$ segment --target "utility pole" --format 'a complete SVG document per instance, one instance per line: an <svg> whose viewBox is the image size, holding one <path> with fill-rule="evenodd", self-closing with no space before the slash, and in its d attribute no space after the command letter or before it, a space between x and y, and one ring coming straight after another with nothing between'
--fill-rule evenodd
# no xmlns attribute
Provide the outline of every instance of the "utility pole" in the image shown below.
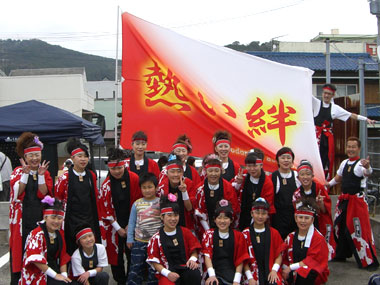
<svg viewBox="0 0 380 285"><path fill-rule="evenodd" d="M379 52L380 48L380 0L369 0L371 14L376 16L377 18L377 26L378 30L377 37L377 55L378 63L379 81L379 89L378 94L380 94L380 57Z"/></svg>

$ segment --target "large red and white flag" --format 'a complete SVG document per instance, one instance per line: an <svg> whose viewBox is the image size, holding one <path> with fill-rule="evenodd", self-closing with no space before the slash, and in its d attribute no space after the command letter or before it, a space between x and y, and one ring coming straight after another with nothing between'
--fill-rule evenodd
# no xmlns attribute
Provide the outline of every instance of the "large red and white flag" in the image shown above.
<svg viewBox="0 0 380 285"><path fill-rule="evenodd" d="M122 76L124 80L122 85L123 99L121 138L121 145L125 148L131 147L131 135L138 130L144 130L148 136L148 147L152 150L169 152L177 137L185 132L191 139L193 146L193 155L200 156L213 152L212 136L215 131L223 129L232 133L232 145L231 158L242 164L246 153L254 147L260 147L265 153L264 169L268 171L276 170L275 153L283 146L291 147L296 157L296 164L302 159L307 159L314 164L316 179L324 181L315 134L312 111L312 71L308 69L280 64L222 47L188 38L169 30L143 20L127 13L122 13L123 50L122 59Z"/></svg>

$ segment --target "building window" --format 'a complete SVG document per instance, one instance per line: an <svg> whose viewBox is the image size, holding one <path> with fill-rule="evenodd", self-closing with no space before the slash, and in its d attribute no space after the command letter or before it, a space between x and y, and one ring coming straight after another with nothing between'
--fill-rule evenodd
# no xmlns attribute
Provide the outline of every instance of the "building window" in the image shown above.
<svg viewBox="0 0 380 285"><path fill-rule="evenodd" d="M96 99L99 99L98 92L97 90L96 93Z"/></svg>
<svg viewBox="0 0 380 285"><path fill-rule="evenodd" d="M113 91L113 98L115 98L116 93L117 92Z"/></svg>
<svg viewBox="0 0 380 285"><path fill-rule="evenodd" d="M333 84L336 86L337 90L335 96L336 98L340 97L344 97L348 95L356 94L358 93L356 84ZM316 92L317 98L321 99L322 95L322 89L323 85L322 84L318 84L317 86L316 84Z"/></svg>

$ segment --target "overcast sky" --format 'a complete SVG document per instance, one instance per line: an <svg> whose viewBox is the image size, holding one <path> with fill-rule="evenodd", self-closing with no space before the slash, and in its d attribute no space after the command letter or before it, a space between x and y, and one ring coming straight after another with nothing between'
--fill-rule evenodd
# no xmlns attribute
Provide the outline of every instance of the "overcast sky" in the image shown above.
<svg viewBox="0 0 380 285"><path fill-rule="evenodd" d="M253 41L267 42L274 38L283 41L293 41L308 42L320 32L327 34L333 29L339 29L341 34L377 34L377 28L376 17L370 14L369 3L365 0L193 0L189 1L181 0L136 0L132 1L112 0L68 0L64 1L48 0L2 0L0 7L0 39L23 39L38 38L47 42L82 52L110 57L115 57L116 51L117 12L118 5L123 12L128 12L143 19L189 37L223 46L236 41L247 44Z"/></svg>

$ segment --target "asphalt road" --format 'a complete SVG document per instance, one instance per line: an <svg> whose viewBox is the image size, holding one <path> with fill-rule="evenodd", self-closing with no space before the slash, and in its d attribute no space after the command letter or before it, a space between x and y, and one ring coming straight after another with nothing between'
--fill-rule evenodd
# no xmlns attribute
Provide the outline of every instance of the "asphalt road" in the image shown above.
<svg viewBox="0 0 380 285"><path fill-rule="evenodd" d="M343 263L329 263L330 270L330 274L329 279L327 284L332 285L342 285L340 284L349 285L349 284L356 285L364 285L368 284L369 277L375 272L368 272L367 270L359 269L357 268L355 260L352 258ZM10 284L9 263L7 263L0 268L0 285ZM1 257L8 252L8 246L4 245L0 245L0 257ZM116 285L116 281L115 283L112 279L108 285ZM110 268L109 267L105 270L112 276ZM378 269L376 273L380 273Z"/></svg>

